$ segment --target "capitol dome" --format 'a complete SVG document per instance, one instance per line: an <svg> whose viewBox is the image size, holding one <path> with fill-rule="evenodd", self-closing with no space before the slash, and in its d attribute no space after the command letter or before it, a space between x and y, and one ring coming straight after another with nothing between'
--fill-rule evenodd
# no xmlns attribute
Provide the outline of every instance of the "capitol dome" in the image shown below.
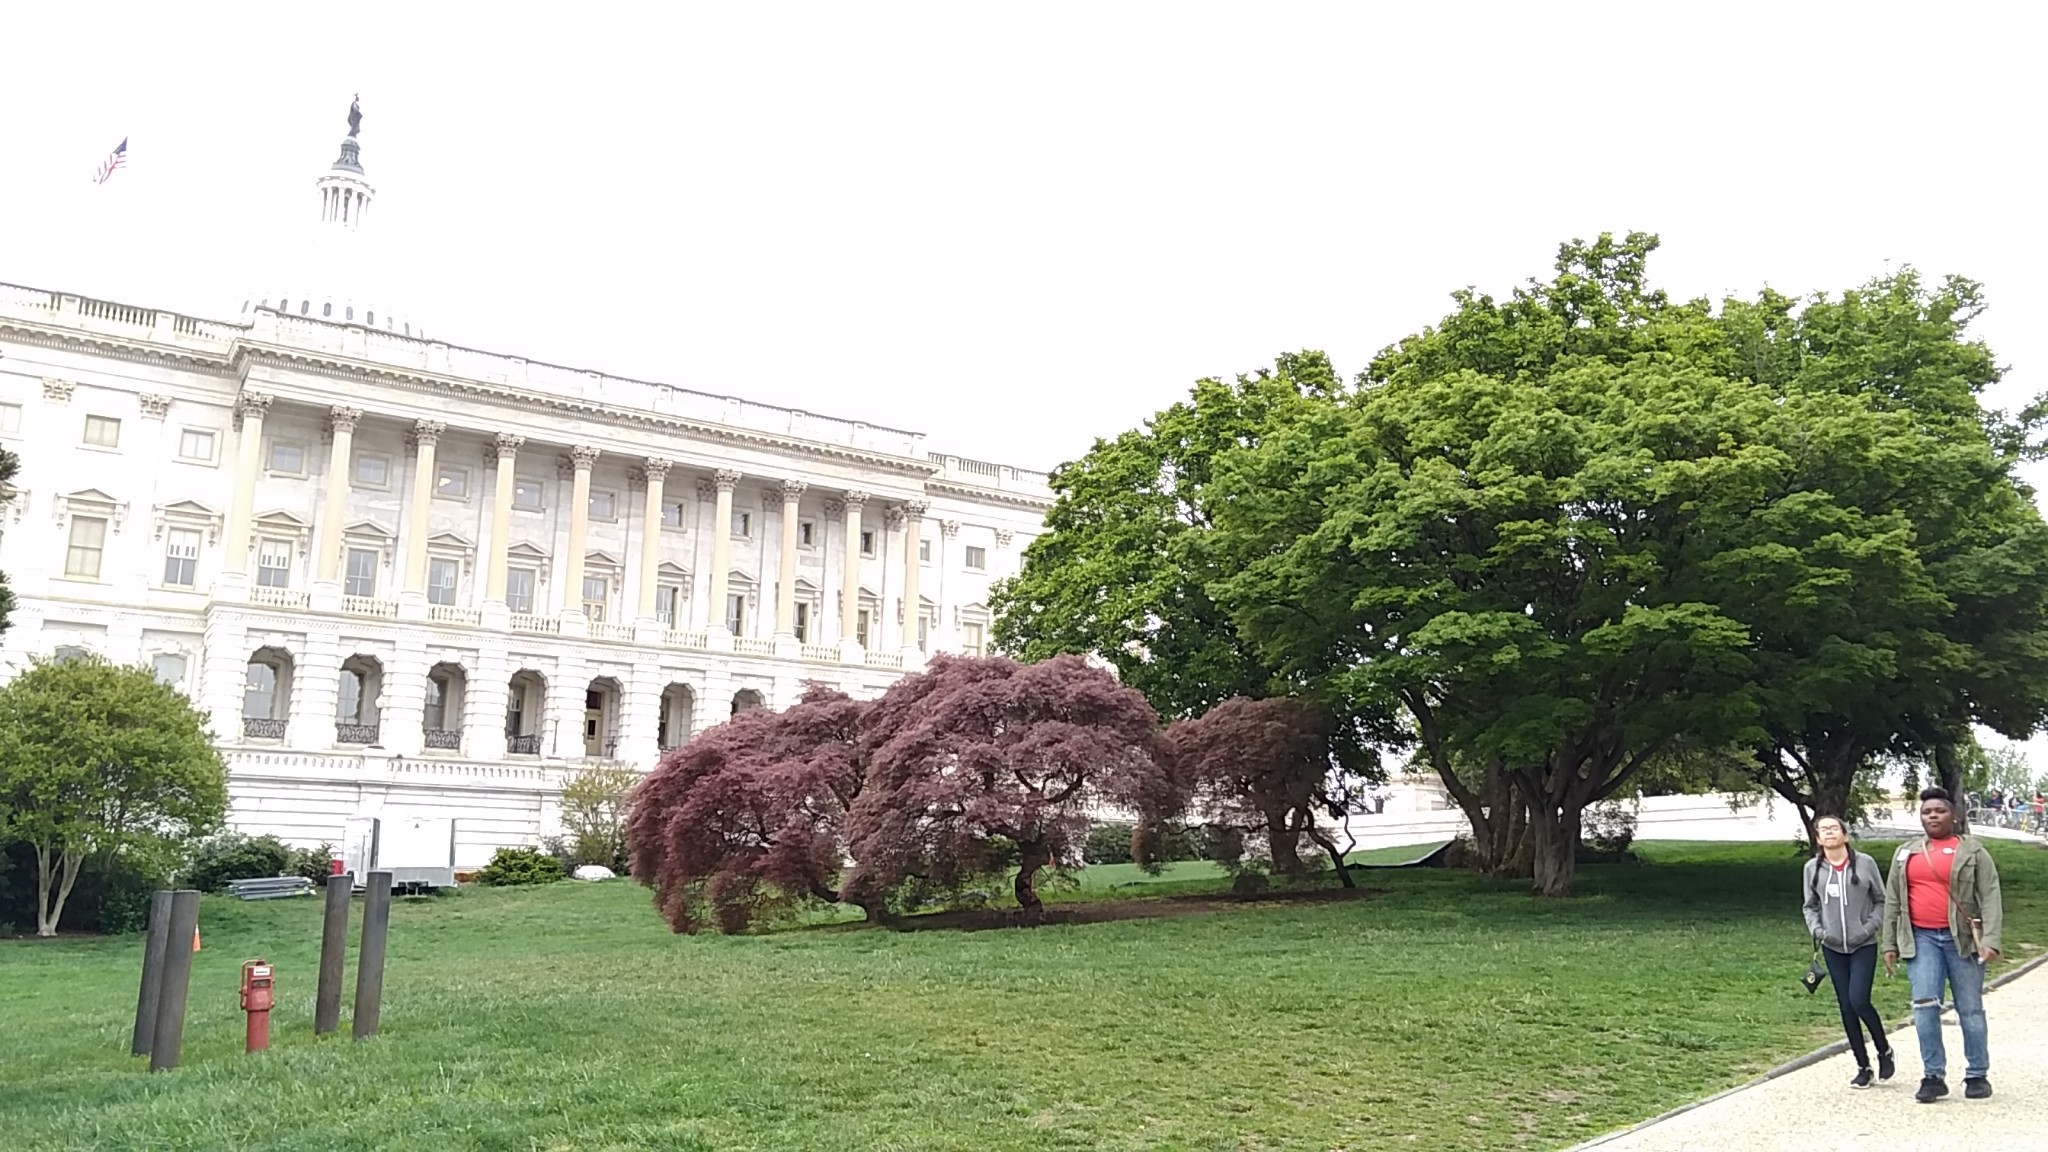
<svg viewBox="0 0 2048 1152"><path fill-rule="evenodd" d="M358 135L361 119L359 103L351 103L348 135L341 141L339 157L316 182L319 198L318 220L295 244L285 245L284 270L270 274L271 283L260 285L241 302L241 317L246 323L258 308L289 316L374 329L400 336L424 339L427 334L375 282L375 271L384 266L365 227L376 193L361 164Z"/></svg>

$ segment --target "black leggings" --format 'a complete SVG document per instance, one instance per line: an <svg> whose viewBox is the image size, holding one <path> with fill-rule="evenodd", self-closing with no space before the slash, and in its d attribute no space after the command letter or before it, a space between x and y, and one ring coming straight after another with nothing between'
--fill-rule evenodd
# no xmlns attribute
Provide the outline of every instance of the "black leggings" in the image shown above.
<svg viewBox="0 0 2048 1152"><path fill-rule="evenodd" d="M1853 953L1843 953L1824 947L1822 952L1837 999L1846 1035L1859 1067L1868 1068L1870 1063L1863 1032L1866 1027L1880 1054L1890 1050L1880 1016L1872 1004L1872 990L1877 959L1877 945L1871 942Z"/></svg>

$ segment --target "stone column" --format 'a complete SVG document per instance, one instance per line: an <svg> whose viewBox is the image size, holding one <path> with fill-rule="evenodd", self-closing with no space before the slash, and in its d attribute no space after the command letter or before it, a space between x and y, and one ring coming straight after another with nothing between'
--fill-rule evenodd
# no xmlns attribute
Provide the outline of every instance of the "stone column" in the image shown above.
<svg viewBox="0 0 2048 1152"><path fill-rule="evenodd" d="M505 603L508 566L509 533L516 480L517 454L524 441L522 436L501 432L496 435L494 447L495 474L491 526L490 551L486 581L486 603L502 607Z"/></svg>
<svg viewBox="0 0 2048 1152"><path fill-rule="evenodd" d="M795 596L800 498L807 485L803 480L789 479L782 482L782 514L776 609L776 638L794 638Z"/></svg>
<svg viewBox="0 0 2048 1152"><path fill-rule="evenodd" d="M843 581L840 615L840 634L842 649L858 645L857 622L861 565L862 561L860 542L862 513L869 494L859 491L848 491L843 498L845 531Z"/></svg>
<svg viewBox="0 0 2048 1152"><path fill-rule="evenodd" d="M588 527L588 511L591 470L600 453L594 446L580 445L570 449L568 461L573 477L570 511L571 515L560 610L562 616L582 619L582 588Z"/></svg>
<svg viewBox="0 0 2048 1152"><path fill-rule="evenodd" d="M903 587L903 627L901 647L906 658L921 652L918 642L918 622L920 613L919 582L921 563L920 555L922 518L929 508L928 501L914 500L903 505L905 536L905 571Z"/></svg>
<svg viewBox="0 0 2048 1152"><path fill-rule="evenodd" d="M666 685L656 664L637 661L633 666L629 682L625 686L620 711L620 730L615 757L643 772L653 769L659 756L660 714L660 695Z"/></svg>
<svg viewBox="0 0 2048 1152"><path fill-rule="evenodd" d="M474 668L468 670L464 690L462 724L464 757L475 760L500 761L507 755L504 728L510 672L507 643L502 636L487 634L478 650Z"/></svg>
<svg viewBox="0 0 2048 1152"><path fill-rule="evenodd" d="M652 621L656 612L656 594L661 553L662 510L665 478L670 466L669 460L649 456L644 462L643 471L646 486L639 572L637 620ZM671 626L681 629L686 622L678 620Z"/></svg>
<svg viewBox="0 0 2048 1152"><path fill-rule="evenodd" d="M728 633L725 626L729 567L732 508L732 493L743 474L733 469L721 469L715 473L716 497L713 520L709 604L710 613L708 631L714 634Z"/></svg>
<svg viewBox="0 0 2048 1152"><path fill-rule="evenodd" d="M331 440L327 484L321 516L314 529L315 541L314 580L331 584L339 583L343 528L349 489L353 434L363 415L361 409L337 405L330 411Z"/></svg>
<svg viewBox="0 0 2048 1152"><path fill-rule="evenodd" d="M218 585L230 585L235 589L234 599L245 599L248 580L249 556L252 546L254 496L261 464L263 422L273 398L268 394L245 390L238 399L234 411L234 422L238 430L237 461L233 492L225 525L225 550Z"/></svg>
<svg viewBox="0 0 2048 1152"><path fill-rule="evenodd" d="M428 551L429 506L433 497L436 476L435 460L438 441L446 426L439 421L418 420L412 438L416 451L416 464L412 497L408 507L403 545L406 556L402 592L414 596L425 597Z"/></svg>
<svg viewBox="0 0 2048 1152"><path fill-rule="evenodd" d="M952 601L951 593L958 590L948 588L953 582L951 565L955 541L962 525L958 520L945 520L940 522L941 535L937 554L934 559L939 582L933 598L938 608L938 618L930 646L933 651L959 652L957 606Z"/></svg>

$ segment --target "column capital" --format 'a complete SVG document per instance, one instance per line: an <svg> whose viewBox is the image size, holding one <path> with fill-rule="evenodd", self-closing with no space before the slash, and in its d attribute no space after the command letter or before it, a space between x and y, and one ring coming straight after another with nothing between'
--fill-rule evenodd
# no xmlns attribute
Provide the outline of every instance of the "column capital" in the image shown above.
<svg viewBox="0 0 2048 1152"><path fill-rule="evenodd" d="M855 490L845 492L841 498L846 510L851 513L861 512L870 498L870 494L864 491Z"/></svg>
<svg viewBox="0 0 2048 1152"><path fill-rule="evenodd" d="M922 519L930 509L929 500L913 499L903 505L904 514L911 519Z"/></svg>
<svg viewBox="0 0 2048 1152"><path fill-rule="evenodd" d="M238 430L245 418L252 417L261 422L274 399L271 395L263 392L246 390L237 398L233 411L233 423Z"/></svg>
<svg viewBox="0 0 2048 1152"><path fill-rule="evenodd" d="M940 527L943 536L949 538L957 537L962 524L956 520L941 521Z"/></svg>
<svg viewBox="0 0 2048 1152"><path fill-rule="evenodd" d="M657 482L665 481L666 476L672 465L672 461L659 457L649 456L644 459L641 470L646 479Z"/></svg>
<svg viewBox="0 0 2048 1152"><path fill-rule="evenodd" d="M894 528L903 524L909 519L903 505L892 505L885 510L884 521L889 527Z"/></svg>
<svg viewBox="0 0 2048 1152"><path fill-rule="evenodd" d="M842 500L835 498L824 501L823 512L828 517L838 517L844 514L846 506Z"/></svg>
<svg viewBox="0 0 2048 1152"><path fill-rule="evenodd" d="M568 457L574 469L586 471L593 467L602 452L597 447L589 445L577 445L571 447Z"/></svg>
<svg viewBox="0 0 2048 1152"><path fill-rule="evenodd" d="M696 480L695 489L700 499L707 500L713 499L717 492L717 487L710 478L701 477Z"/></svg>
<svg viewBox="0 0 2048 1152"><path fill-rule="evenodd" d="M510 459L516 455L525 442L525 437L516 433L498 432L494 438L492 455L500 459Z"/></svg>
<svg viewBox="0 0 2048 1152"><path fill-rule="evenodd" d="M435 446L446 429L445 422L421 419L416 421L412 432L408 439L410 444L416 449Z"/></svg>
<svg viewBox="0 0 2048 1152"><path fill-rule="evenodd" d="M1012 530L1005 528L997 528L994 533L996 542L999 547L1008 547L1012 542L1014 535Z"/></svg>
<svg viewBox="0 0 2048 1152"><path fill-rule="evenodd" d="M717 492L731 493L744 476L740 471L732 469L719 469L714 475L714 480Z"/></svg>
<svg viewBox="0 0 2048 1152"><path fill-rule="evenodd" d="M361 409L343 405L335 405L330 410L328 426L331 433L353 433L359 425L364 414Z"/></svg>
<svg viewBox="0 0 2048 1152"><path fill-rule="evenodd" d="M796 503L809 486L806 481L799 479L784 479L781 484L781 495L784 503Z"/></svg>
<svg viewBox="0 0 2048 1152"><path fill-rule="evenodd" d="M156 394L143 394L137 397L141 413L144 418L159 421L165 420L173 400L172 396Z"/></svg>

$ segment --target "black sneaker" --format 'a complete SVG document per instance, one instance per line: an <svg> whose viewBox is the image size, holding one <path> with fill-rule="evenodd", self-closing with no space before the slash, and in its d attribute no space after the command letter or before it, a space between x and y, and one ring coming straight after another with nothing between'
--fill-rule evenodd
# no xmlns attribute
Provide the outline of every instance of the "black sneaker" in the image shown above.
<svg viewBox="0 0 2048 1152"><path fill-rule="evenodd" d="M1971 1099L1982 1099L1991 1097L1994 1093L1987 1077L1977 1077L1965 1079L1965 1097Z"/></svg>
<svg viewBox="0 0 2048 1152"><path fill-rule="evenodd" d="M1852 1089L1868 1089L1874 1082L1872 1071L1867 1067L1862 1067L1849 1084Z"/></svg>
<svg viewBox="0 0 2048 1152"><path fill-rule="evenodd" d="M1887 1082L1892 1079L1895 1073L1895 1054L1890 1048L1878 1052L1878 1079Z"/></svg>
<svg viewBox="0 0 2048 1152"><path fill-rule="evenodd" d="M1915 1101L1922 1103L1929 1103L1947 1095L1949 1090L1943 1077L1928 1076L1923 1078L1920 1086L1915 1095Z"/></svg>

